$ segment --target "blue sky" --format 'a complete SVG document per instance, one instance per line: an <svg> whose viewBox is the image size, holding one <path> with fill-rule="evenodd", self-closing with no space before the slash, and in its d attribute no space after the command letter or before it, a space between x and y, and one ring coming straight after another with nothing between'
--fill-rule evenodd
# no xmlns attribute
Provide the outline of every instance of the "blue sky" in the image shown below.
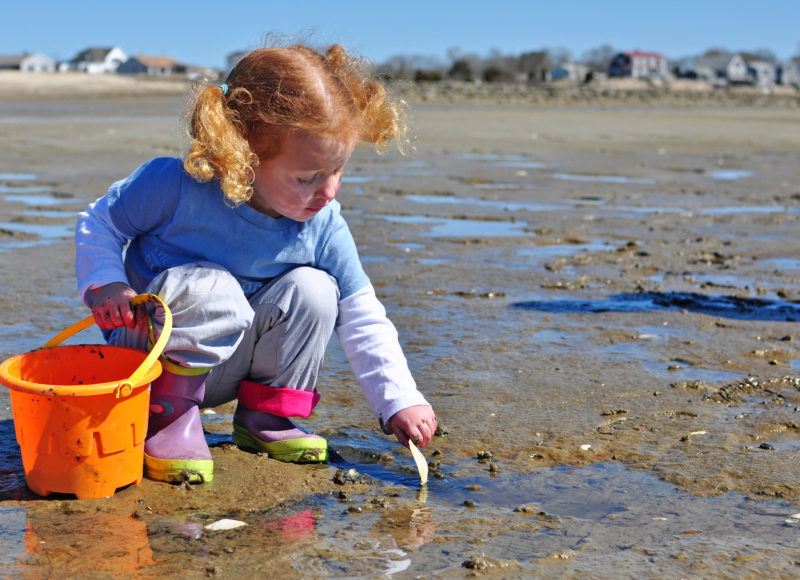
<svg viewBox="0 0 800 580"><path fill-rule="evenodd" d="M139 0L135 2L63 0L18 0L4 3L0 54L40 52L57 59L68 59L89 46L118 46L128 55L167 55L189 64L223 67L227 53L260 46L268 33L288 34L311 33L315 44L338 42L379 64L394 55L429 55L446 61L449 48L485 56L494 49L508 55L545 48L565 48L576 58L601 45L611 45L614 49L658 51L673 59L699 53L711 47L745 50L769 49L781 59L800 54L800 2L796 0L670 0L659 2L616 0L507 0L458 1L384 0L214 0Z"/></svg>

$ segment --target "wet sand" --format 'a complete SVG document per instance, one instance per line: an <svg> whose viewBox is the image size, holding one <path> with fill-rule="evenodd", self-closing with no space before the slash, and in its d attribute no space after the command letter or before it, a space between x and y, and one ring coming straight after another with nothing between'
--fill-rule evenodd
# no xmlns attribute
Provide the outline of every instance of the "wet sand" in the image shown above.
<svg viewBox="0 0 800 580"><path fill-rule="evenodd" d="M136 575L162 574L313 577L461 577L477 574L489 577L791 577L800 561L800 465L798 252L800 111L797 106L716 102L677 106L675 100L635 102L454 103L421 98L410 107L417 153L408 158L357 150L339 196L370 276L397 327L414 374L447 429L425 452L433 468L430 485L421 491L408 452L379 432L336 341L332 342L320 386L324 398L314 416L303 424L328 438L340 457L327 466L293 466L239 451L230 445L231 405L203 417L217 466L212 484L178 487L146 480L107 499L78 501L67 495L40 499L26 489L5 388L0 391L0 525L3 546L0 570L11 577ZM0 276L1 359L36 347L86 313L73 288L72 215L147 158L182 153L181 90L118 96L98 90L92 94L4 95L0 112ZM224 533L203 526L226 517L249 524ZM354 483L335 475L351 468L361 475ZM98 343L99 333L89 329L79 340Z"/></svg>

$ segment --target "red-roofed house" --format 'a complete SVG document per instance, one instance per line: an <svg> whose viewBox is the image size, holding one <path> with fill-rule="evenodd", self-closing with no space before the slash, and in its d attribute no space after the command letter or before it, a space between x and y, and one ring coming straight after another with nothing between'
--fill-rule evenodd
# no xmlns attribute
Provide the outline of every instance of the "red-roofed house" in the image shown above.
<svg viewBox="0 0 800 580"><path fill-rule="evenodd" d="M668 76L668 59L660 53L652 52L632 51L634 52L622 52L614 56L609 65L608 72L609 77L654 78L664 78Z"/></svg>

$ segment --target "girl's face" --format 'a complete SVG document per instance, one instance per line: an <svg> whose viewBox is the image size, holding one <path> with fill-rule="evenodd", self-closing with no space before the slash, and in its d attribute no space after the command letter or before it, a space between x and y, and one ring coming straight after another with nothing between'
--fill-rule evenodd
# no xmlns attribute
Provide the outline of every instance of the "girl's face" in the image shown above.
<svg viewBox="0 0 800 580"><path fill-rule="evenodd" d="M332 137L307 134L290 134L284 140L280 154L260 163L255 170L254 193L248 204L258 211L276 218L283 216L301 222L311 219L336 196L341 185L343 168L353 152L355 144Z"/></svg>

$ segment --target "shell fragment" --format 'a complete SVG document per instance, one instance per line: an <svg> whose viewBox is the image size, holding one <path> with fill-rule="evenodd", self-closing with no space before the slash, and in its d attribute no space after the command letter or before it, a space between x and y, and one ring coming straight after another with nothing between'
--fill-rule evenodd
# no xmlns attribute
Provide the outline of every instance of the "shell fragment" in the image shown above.
<svg viewBox="0 0 800 580"><path fill-rule="evenodd" d="M426 485L428 478L428 466L424 457L413 441L409 440L409 448L413 457L419 472L421 485Z"/></svg>
<svg viewBox="0 0 800 580"><path fill-rule="evenodd" d="M237 528L248 525L246 523L241 521L230 519L221 519L205 526L205 529L213 531L228 530Z"/></svg>

